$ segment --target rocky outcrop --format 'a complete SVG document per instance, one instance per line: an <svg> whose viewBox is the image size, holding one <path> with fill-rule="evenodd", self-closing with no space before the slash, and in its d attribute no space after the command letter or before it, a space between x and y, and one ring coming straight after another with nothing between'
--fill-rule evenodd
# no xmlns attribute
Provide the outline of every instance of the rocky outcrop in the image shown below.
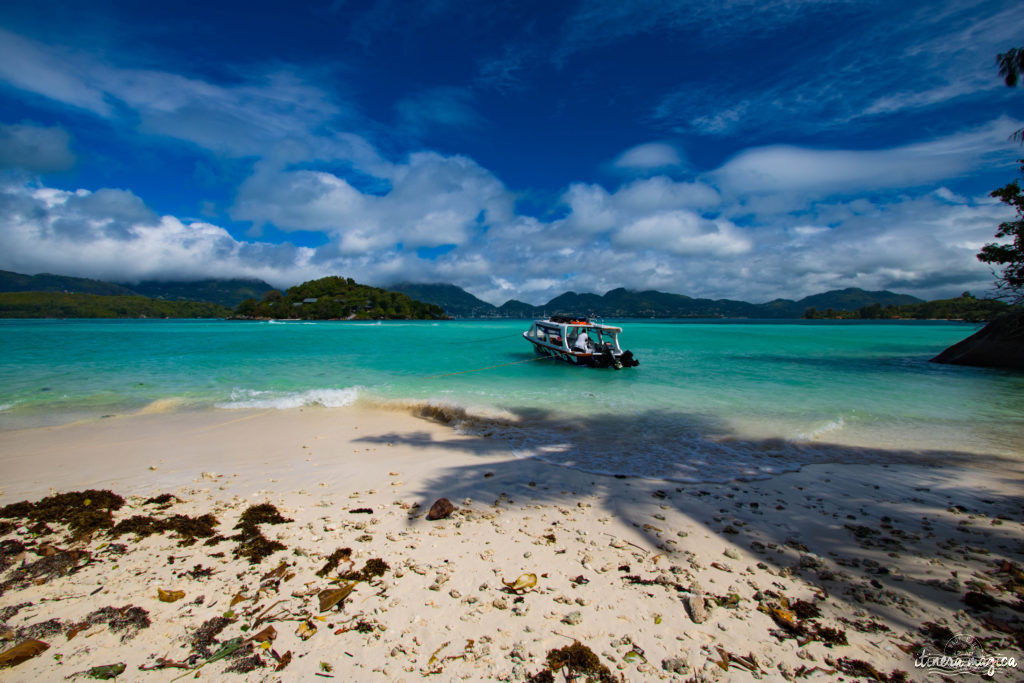
<svg viewBox="0 0 1024 683"><path fill-rule="evenodd" d="M978 332L964 340L948 348L931 360L933 362L984 367L994 367L1024 370L1024 311L1018 310L1000 316L994 319Z"/></svg>

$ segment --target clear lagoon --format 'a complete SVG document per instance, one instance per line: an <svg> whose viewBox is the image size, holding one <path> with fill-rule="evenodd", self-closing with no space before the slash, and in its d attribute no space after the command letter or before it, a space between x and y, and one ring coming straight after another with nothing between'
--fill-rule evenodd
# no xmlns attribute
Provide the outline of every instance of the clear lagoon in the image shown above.
<svg viewBox="0 0 1024 683"><path fill-rule="evenodd" d="M640 359L641 366L620 371L579 368L536 357L522 335L528 321L374 322L257 322L130 320L0 320L0 431L133 414L183 410L285 409L306 406L338 407L352 405L426 412L452 421L456 427L488 434L520 454L593 471L657 476L684 481L761 476L820 461L894 462L925 458L940 460L978 455L1024 459L1024 376L1010 372L932 364L927 359L976 330L976 326L949 322L755 321L605 321L625 328L620 342Z"/></svg>

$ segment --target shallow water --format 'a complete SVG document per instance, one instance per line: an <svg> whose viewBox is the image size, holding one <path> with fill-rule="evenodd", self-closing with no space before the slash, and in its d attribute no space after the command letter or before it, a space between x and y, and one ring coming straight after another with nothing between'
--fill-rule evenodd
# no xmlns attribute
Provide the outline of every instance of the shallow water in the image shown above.
<svg viewBox="0 0 1024 683"><path fill-rule="evenodd" d="M516 453L593 471L700 480L761 476L818 461L885 462L925 458L943 460L975 453L998 465L1000 459L1024 460L1024 376L1002 371L938 365L926 361L947 346L971 334L977 327L958 323L784 321L623 321L622 347L632 350L642 365L621 371L584 369L536 358L522 335L526 321L387 322L59 321L0 321L0 431L118 414L200 409L291 408L306 405L341 406L359 403L421 410L428 405L458 427L515 448Z"/></svg>

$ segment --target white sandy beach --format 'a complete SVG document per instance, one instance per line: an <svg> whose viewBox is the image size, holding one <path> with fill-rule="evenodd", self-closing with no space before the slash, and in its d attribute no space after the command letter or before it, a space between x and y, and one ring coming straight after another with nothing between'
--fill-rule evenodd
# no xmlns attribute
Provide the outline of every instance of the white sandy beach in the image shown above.
<svg viewBox="0 0 1024 683"><path fill-rule="evenodd" d="M971 467L915 465L817 465L770 479L722 484L685 484L599 476L514 457L500 442L401 412L308 408L296 410L177 412L130 416L0 434L0 506L69 491L106 488L128 499L112 521L137 515L215 515L226 538L249 506L269 502L292 522L260 526L265 536L286 546L257 564L232 556L236 541L180 546L175 534L110 537L102 531L73 540L60 524L39 536L17 517L3 535L0 610L2 649L36 638L50 648L0 673L1 680L54 680L123 661L123 679L163 681L193 673L176 667L141 671L168 660L198 666L223 644L273 626L276 636L267 647L249 641L234 655L202 666L201 677L218 677L245 660L248 680L313 680L314 674L346 680L521 680L544 669L547 652L580 641L615 675L630 680L826 679L902 671L913 680L930 676L914 663L921 646L941 654L951 635L967 634L984 652L1024 658L1020 603L1024 590L1023 473L1018 463L981 458ZM320 613L318 596L349 563L318 577L328 555L350 547L352 570L377 557L390 567L382 576L358 583L339 607ZM78 628L99 609L131 606L146 610L150 626L119 631L100 621ZM66 575L31 570L34 562L82 550ZM427 508L445 496L458 508L448 519L426 521ZM205 656L195 656L197 629L220 617ZM537 584L519 592L502 585L532 572ZM142 501L165 492L180 499L164 509ZM157 589L185 592L176 602L160 602ZM1020 669L1002 669L995 676L1017 679Z"/></svg>

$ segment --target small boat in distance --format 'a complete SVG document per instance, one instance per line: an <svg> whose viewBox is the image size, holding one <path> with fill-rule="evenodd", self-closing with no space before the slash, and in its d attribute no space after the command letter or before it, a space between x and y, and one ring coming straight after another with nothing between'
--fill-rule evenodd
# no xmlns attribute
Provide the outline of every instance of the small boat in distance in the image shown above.
<svg viewBox="0 0 1024 683"><path fill-rule="evenodd" d="M587 317L550 316L549 318L534 321L529 330L523 333L524 338L531 343L538 354L552 357L573 364L599 368L610 367L617 369L624 367L633 367L639 364L630 351L622 351L618 341L618 334L622 332L621 328L593 322Z"/></svg>

